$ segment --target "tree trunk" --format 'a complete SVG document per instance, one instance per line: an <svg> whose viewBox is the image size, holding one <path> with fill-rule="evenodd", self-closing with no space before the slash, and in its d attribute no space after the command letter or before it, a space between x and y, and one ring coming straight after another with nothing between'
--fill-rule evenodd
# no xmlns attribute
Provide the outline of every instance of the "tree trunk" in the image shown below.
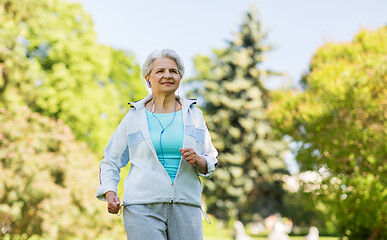
<svg viewBox="0 0 387 240"><path fill-rule="evenodd" d="M374 229L371 234L367 239L368 240L374 240L379 239L379 236L383 227L381 226L379 226L375 228Z"/></svg>

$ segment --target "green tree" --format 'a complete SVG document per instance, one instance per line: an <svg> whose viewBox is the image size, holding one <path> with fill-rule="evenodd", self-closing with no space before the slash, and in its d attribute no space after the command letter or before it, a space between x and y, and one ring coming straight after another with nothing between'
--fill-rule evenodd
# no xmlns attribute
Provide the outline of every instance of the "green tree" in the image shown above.
<svg viewBox="0 0 387 240"><path fill-rule="evenodd" d="M260 69L259 65L263 60L263 54L271 48L263 44L265 36L262 32L256 11L253 7L250 12L245 15L239 31L225 49L213 50L214 55L210 57L199 55L195 57L194 62L197 73L195 80L199 82L196 93L204 99L203 109L208 127L211 133L214 145L219 152L219 164L211 180L206 181L204 190L208 212L223 220L237 219L246 222L266 216L279 210L284 192L282 188L282 175L287 172L282 156L286 146L283 141L278 139L278 135L271 127L267 119L265 111L269 103L268 92L262 84L262 78L269 73Z"/></svg>
<svg viewBox="0 0 387 240"><path fill-rule="evenodd" d="M311 202L337 221L338 232L352 239L383 239L387 238L385 229L387 208L386 201L387 192L386 185L387 167L386 163L387 155L386 121L387 57L387 27L383 27L376 31L361 30L351 43L327 43L322 47L318 49L311 62L309 72L302 80L303 91L293 91L277 94L276 104L272 107L270 115L277 128L299 143L295 153L302 170L311 170L318 171L320 175L317 187L311 188L311 184L302 183L305 196Z"/></svg>
<svg viewBox="0 0 387 240"><path fill-rule="evenodd" d="M95 163L97 158L85 145L76 141L71 129L60 120L49 118L33 112L26 106L9 103L7 108L0 108L0 239L121 239L125 234L120 218L110 215L105 210L107 206L93 198L98 183L98 167Z"/></svg>
<svg viewBox="0 0 387 240"><path fill-rule="evenodd" d="M87 142L92 149L101 152L114 128L127 110L127 102L146 95L145 85L141 80L139 67L129 53L98 44L96 38L91 19L83 10L80 4L51 0L35 1L27 0L0 0L0 89L0 96L4 103L7 97L16 93L23 96L23 101L34 111L44 115L61 119L70 126L77 138Z"/></svg>
<svg viewBox="0 0 387 240"><path fill-rule="evenodd" d="M130 53L97 44L95 35L90 17L84 13L80 5L56 0L0 0L0 191L0 239L119 239L125 236L120 218L106 216L106 205L97 201L94 197L97 185L98 167L96 163L99 158L90 152L89 148L77 140L84 141L102 156L102 150L111 134L127 109L127 102L146 95L145 84L141 82L139 67Z"/></svg>

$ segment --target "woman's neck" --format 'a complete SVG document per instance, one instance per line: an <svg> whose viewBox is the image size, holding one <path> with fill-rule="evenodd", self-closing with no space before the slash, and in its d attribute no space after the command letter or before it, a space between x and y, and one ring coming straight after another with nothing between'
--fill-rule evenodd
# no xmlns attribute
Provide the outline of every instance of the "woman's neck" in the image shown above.
<svg viewBox="0 0 387 240"><path fill-rule="evenodd" d="M156 95L158 96L153 95L153 97L151 101L148 103L150 103L151 111L155 113L169 113L174 112L178 110L177 107L177 102L175 98L175 94L171 94L169 95Z"/></svg>

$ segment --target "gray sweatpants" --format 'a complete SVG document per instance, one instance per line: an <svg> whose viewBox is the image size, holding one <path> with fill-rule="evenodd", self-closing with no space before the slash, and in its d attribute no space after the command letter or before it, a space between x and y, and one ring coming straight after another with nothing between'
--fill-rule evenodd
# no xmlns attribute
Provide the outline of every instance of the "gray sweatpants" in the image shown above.
<svg viewBox="0 0 387 240"><path fill-rule="evenodd" d="M202 240L203 238L202 220L201 215L201 208L184 204L168 203L158 203L156 204L132 205L125 206L123 213L124 225L128 240Z"/></svg>

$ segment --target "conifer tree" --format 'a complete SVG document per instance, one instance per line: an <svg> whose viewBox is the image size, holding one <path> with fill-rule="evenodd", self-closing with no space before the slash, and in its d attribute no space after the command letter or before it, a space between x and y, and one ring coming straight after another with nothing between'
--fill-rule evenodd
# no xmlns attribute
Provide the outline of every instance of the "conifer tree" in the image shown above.
<svg viewBox="0 0 387 240"><path fill-rule="evenodd" d="M225 49L212 50L214 54L212 57L197 55L194 60L197 76L193 79L200 82L194 92L204 99L202 107L205 113L206 121L211 133L214 145L219 152L219 165L211 180L206 181L204 192L205 193L208 212L223 220L238 219L245 222L277 212L280 207L283 193L281 177L287 171L282 156L285 149L285 144L272 129L265 113L269 103L268 91L264 86L262 80L269 73L260 69L260 65L264 58L263 54L271 48L263 44L265 36L261 29L261 25L254 6L250 11L245 15L239 31Z"/></svg>

